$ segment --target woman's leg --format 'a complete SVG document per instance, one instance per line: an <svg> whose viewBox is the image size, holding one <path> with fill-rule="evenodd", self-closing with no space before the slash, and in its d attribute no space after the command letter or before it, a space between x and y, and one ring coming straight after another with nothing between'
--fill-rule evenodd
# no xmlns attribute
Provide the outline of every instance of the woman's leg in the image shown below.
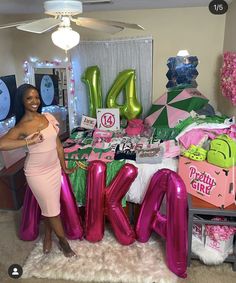
<svg viewBox="0 0 236 283"><path fill-rule="evenodd" d="M53 231L54 231L59 240L59 245L63 253L66 257L71 257L75 255L76 255L72 249L71 248L65 236L64 230L62 224L60 216L59 215L54 217L49 217L47 218Z"/></svg>
<svg viewBox="0 0 236 283"><path fill-rule="evenodd" d="M49 221L47 217L45 217L44 220L45 230L45 234L43 244L43 252L45 253L49 253L51 251L52 245L52 229Z"/></svg>

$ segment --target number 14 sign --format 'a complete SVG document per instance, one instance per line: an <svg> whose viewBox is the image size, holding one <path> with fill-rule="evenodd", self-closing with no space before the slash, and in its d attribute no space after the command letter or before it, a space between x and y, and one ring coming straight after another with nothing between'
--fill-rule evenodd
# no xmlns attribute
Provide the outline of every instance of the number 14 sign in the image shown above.
<svg viewBox="0 0 236 283"><path fill-rule="evenodd" d="M108 130L119 130L120 128L120 118L119 109L117 108L99 108L101 109L97 109L97 126L99 129Z"/></svg>

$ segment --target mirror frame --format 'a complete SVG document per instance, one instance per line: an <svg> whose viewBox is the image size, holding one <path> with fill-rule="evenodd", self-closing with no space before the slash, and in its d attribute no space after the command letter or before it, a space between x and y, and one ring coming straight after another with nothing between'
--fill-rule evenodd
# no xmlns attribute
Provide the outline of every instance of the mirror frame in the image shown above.
<svg viewBox="0 0 236 283"><path fill-rule="evenodd" d="M24 71L25 75L24 79L24 83L28 83L34 85L35 87L35 69L46 68L51 69L55 68L58 69L65 69L66 71L67 93L67 107L69 122L69 131L71 132L75 125L75 121L74 117L75 109L74 100L75 102L75 96L73 72L72 67L70 62L65 62L55 61L51 62L47 61L43 62L39 61L32 62L25 61L24 64Z"/></svg>

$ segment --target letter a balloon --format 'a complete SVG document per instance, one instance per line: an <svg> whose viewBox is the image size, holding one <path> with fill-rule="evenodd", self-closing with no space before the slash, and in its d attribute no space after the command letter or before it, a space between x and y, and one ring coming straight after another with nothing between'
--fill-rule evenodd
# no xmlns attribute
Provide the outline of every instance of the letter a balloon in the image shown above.
<svg viewBox="0 0 236 283"><path fill-rule="evenodd" d="M136 232L137 240L141 242L147 242L150 236L152 231L154 231L166 239L166 258L169 269L177 275L184 278L186 277L187 261L187 245L188 241L187 236L187 194L185 184L179 175L175 172L168 169L161 169L153 175L143 201L137 223L136 228ZM166 193L166 200L167 206L166 211L166 215L162 215L159 211L163 198Z"/></svg>

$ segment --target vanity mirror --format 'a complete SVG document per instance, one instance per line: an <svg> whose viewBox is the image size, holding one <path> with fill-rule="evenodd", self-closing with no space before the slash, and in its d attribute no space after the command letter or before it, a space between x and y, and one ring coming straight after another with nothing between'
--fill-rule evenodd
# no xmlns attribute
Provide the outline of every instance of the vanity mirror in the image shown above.
<svg viewBox="0 0 236 283"><path fill-rule="evenodd" d="M25 82L34 85L39 89L41 98L43 105L43 112L48 112L54 115L57 120L59 120L60 126L60 135L64 135L69 133L74 127L75 121L74 100L74 82L72 69L69 63L56 61L50 62L47 61L43 62L36 61L34 62L25 62L24 65L25 78Z"/></svg>

